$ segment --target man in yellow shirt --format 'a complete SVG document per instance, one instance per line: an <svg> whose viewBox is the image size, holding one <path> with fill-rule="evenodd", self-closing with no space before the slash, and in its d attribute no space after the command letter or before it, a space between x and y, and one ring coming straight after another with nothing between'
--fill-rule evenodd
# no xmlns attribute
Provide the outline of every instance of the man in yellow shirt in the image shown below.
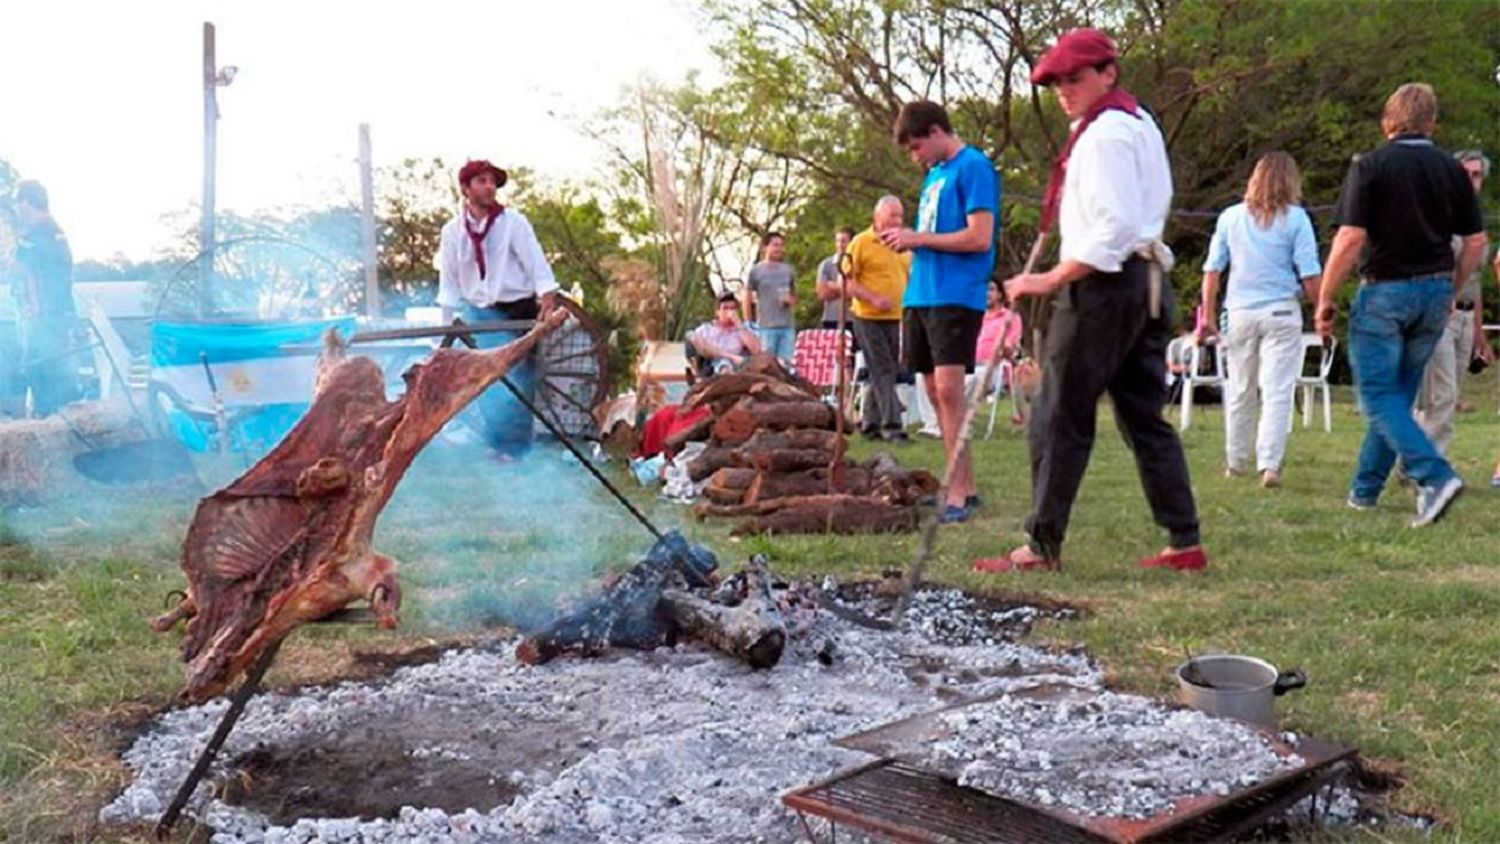
<svg viewBox="0 0 1500 844"><path fill-rule="evenodd" d="M901 200L888 194L876 202L871 227L856 235L849 245L850 271L848 290L852 305L854 330L868 370L870 387L861 423L864 438L903 443L908 439L902 425L902 408L896 394L896 380L898 375L902 303L912 260L912 252L895 252L881 240L880 233L901 226L903 211Z"/></svg>

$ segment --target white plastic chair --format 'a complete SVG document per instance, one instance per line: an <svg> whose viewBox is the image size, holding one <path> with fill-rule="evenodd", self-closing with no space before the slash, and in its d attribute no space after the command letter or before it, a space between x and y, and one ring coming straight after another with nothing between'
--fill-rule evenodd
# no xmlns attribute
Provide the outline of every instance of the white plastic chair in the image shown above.
<svg viewBox="0 0 1500 844"><path fill-rule="evenodd" d="M1302 359L1296 383L1299 388L1303 409L1302 419L1304 428L1311 426L1314 390L1321 390L1325 432L1331 432L1331 390L1328 379L1333 363L1338 339L1330 337L1326 346L1321 336L1313 333L1303 333L1302 338ZM1307 374L1308 352L1312 349L1317 349L1319 356L1317 360L1316 374Z"/></svg>
<svg viewBox="0 0 1500 844"><path fill-rule="evenodd" d="M1010 394L1013 414L1019 416L1019 406L1014 387L1014 366L1009 360L1002 360L998 364L989 395L984 398L990 405L989 418L985 436L986 440L992 438L995 426L1000 398L1003 394Z"/></svg>
<svg viewBox="0 0 1500 844"><path fill-rule="evenodd" d="M1205 343L1194 342L1191 346L1188 366L1183 375L1179 429L1187 430L1191 424L1194 389L1199 386L1217 386L1222 388L1226 382L1226 376L1223 349L1216 339L1211 338ZM1212 360L1212 373L1203 374L1203 356L1206 346L1209 347Z"/></svg>

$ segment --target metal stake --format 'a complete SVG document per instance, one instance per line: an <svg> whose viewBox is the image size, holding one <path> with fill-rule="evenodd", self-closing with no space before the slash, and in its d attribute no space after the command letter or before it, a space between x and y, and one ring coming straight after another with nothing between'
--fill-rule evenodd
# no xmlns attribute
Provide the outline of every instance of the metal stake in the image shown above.
<svg viewBox="0 0 1500 844"><path fill-rule="evenodd" d="M250 698L259 690L260 682L279 651L281 644L280 639L266 648L248 672L245 679L235 692L228 707L213 734L155 828L155 836L159 841L164 840L216 757L222 745L237 722Z"/></svg>

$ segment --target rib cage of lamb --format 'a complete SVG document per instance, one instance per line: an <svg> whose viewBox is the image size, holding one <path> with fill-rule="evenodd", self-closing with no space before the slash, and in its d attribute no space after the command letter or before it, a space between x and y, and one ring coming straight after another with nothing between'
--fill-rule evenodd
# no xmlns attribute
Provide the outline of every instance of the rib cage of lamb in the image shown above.
<svg viewBox="0 0 1500 844"><path fill-rule="evenodd" d="M188 579L186 596L177 607L151 622L160 633L187 619L182 651L187 679L180 698L198 702L222 693L267 648L301 624L323 618L358 600L368 601L380 627L394 628L401 598L394 560L371 549L375 521L418 452L463 408L501 378L547 334L567 318L560 310L512 343L486 351L439 350L404 373L406 392L393 402L386 399L382 369L367 357L346 357L336 334L328 336L320 362L313 401L307 412L282 441L239 478L199 502L182 548L181 565Z"/></svg>

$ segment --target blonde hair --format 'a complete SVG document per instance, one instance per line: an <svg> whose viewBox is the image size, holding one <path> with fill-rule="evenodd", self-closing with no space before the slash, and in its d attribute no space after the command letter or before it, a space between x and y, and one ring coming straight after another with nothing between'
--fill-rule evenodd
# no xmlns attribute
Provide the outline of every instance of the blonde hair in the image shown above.
<svg viewBox="0 0 1500 844"><path fill-rule="evenodd" d="M1385 134L1431 134L1435 127L1437 112L1436 98L1432 87L1424 83L1406 83L1397 88L1385 102L1381 120L1382 129Z"/></svg>
<svg viewBox="0 0 1500 844"><path fill-rule="evenodd" d="M1276 151L1262 156L1257 163L1248 182L1245 195L1245 203L1251 216L1260 228L1266 228L1290 206L1301 202L1301 176L1295 160L1286 152Z"/></svg>

